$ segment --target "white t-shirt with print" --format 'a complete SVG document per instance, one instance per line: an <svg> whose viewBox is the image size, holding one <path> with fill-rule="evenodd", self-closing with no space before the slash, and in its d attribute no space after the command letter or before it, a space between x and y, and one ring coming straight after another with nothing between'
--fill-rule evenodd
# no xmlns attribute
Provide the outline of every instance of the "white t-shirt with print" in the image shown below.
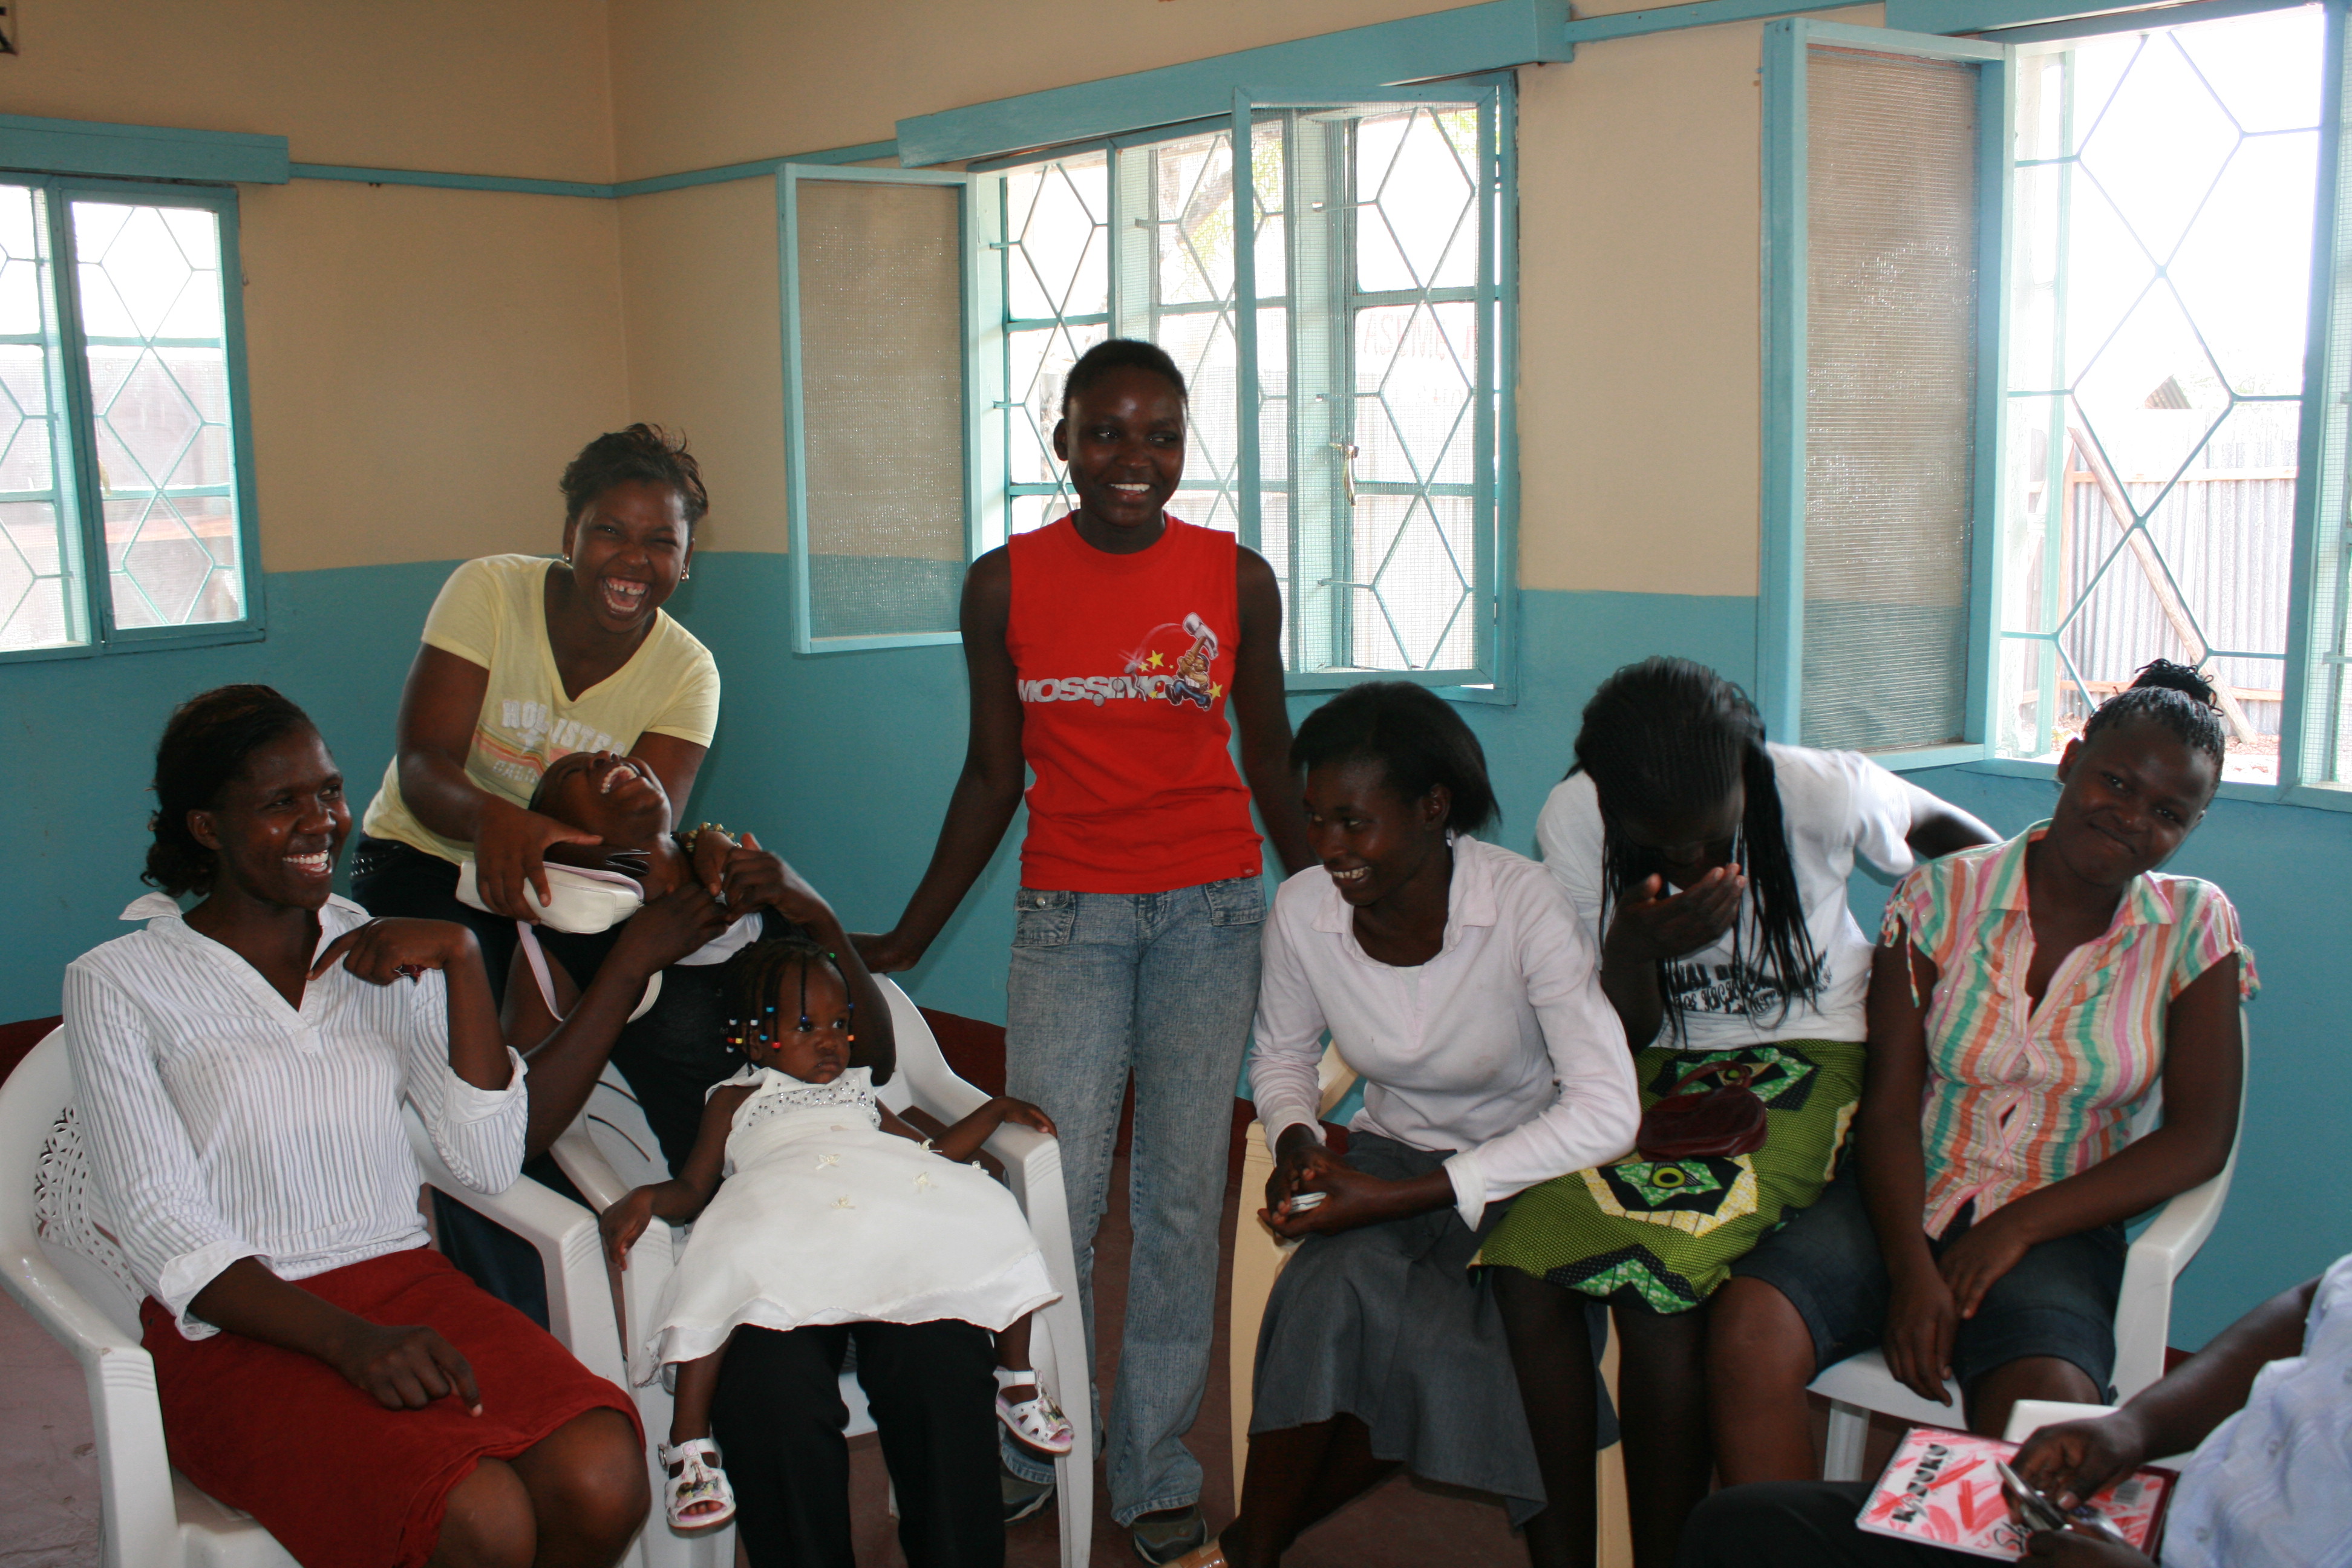
<svg viewBox="0 0 2352 1568"><path fill-rule="evenodd" d="M1662 982L1679 1002L1683 1027L1677 1038L1670 1020L1654 1043L1693 1050L1719 1050L1788 1039L1864 1040L1865 999L1873 946L1850 912L1845 888L1857 854L1891 877L1909 871L1915 858L1905 839L1913 824L1914 788L1858 752L1814 750L1769 743L1808 930L1824 972L1816 1001L1793 1000L1783 1016L1777 979L1754 966L1770 960L1763 947L1754 888L1743 901L1736 964L1733 934L1665 963ZM1605 881L1601 819L1591 777L1578 773L1553 788L1538 822L1538 840L1544 861L1598 945Z"/></svg>

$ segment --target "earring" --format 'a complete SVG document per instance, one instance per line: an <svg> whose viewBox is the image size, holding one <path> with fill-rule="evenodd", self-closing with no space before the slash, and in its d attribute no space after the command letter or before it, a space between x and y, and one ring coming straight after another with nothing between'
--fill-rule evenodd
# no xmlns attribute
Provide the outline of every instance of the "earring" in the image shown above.
<svg viewBox="0 0 2352 1568"><path fill-rule="evenodd" d="M690 569L681 573L681 582L687 581L690 581L691 574Z"/></svg>
<svg viewBox="0 0 2352 1568"><path fill-rule="evenodd" d="M570 565L572 563L572 555L567 552L562 557L563 563Z"/></svg>

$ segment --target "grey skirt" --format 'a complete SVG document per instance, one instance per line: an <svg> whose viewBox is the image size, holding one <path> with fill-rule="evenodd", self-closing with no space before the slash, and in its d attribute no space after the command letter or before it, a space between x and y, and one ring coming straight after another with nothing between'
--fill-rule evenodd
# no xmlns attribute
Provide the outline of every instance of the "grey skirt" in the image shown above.
<svg viewBox="0 0 2352 1568"><path fill-rule="evenodd" d="M1318 1423L1346 1413L1368 1426L1372 1453L1429 1480L1499 1494L1507 1500L1515 1527L1543 1509L1545 1495L1528 1435L1501 1317L1483 1272L1469 1272L1483 1239L1508 1210L1508 1201L1488 1205L1475 1233L1453 1208L1303 1241L1278 1277L1264 1316L1255 1370L1252 1434ZM1452 1152L1427 1152L1360 1131L1350 1138L1347 1164L1389 1181L1417 1177L1438 1168Z"/></svg>

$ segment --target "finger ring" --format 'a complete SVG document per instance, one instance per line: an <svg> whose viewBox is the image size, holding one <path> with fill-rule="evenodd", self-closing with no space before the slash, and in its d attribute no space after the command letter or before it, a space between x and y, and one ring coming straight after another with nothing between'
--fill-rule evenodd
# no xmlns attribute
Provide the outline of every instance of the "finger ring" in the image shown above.
<svg viewBox="0 0 2352 1568"><path fill-rule="evenodd" d="M424 971L422 966L415 963L403 963L395 967L395 973L408 978L414 981L419 979Z"/></svg>

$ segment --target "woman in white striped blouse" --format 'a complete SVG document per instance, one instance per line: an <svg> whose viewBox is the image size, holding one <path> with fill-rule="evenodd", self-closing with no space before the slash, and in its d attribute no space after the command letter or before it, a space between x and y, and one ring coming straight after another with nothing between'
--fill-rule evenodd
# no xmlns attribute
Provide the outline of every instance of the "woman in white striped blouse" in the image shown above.
<svg viewBox="0 0 2352 1568"><path fill-rule="evenodd" d="M351 819L332 756L301 710L265 686L205 692L176 711L159 746L148 879L168 893L205 895L185 915L159 910L144 930L100 946L68 967L64 1005L79 1110L109 1228L151 1297L142 1310L173 1462L200 1488L257 1518L306 1568L615 1563L648 1509L641 1436L628 1400L520 1314L483 1293L431 1250L416 1204L420 1177L401 1125L401 1100L412 1100L453 1173L482 1192L501 1191L520 1172L528 1111L521 1061L502 1045L478 948L465 927L432 921L374 921L328 889Z"/></svg>

